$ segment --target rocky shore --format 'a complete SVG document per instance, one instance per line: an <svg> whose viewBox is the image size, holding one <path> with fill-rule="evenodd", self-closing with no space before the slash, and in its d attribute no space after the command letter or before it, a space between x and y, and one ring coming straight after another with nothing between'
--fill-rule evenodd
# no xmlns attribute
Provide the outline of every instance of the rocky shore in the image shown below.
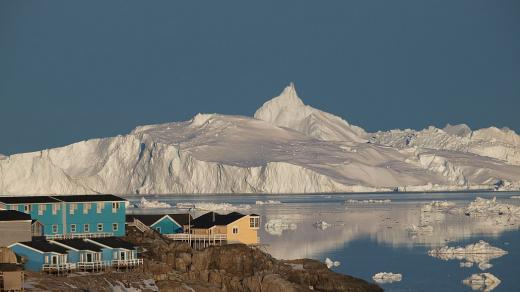
<svg viewBox="0 0 520 292"><path fill-rule="evenodd" d="M286 261L276 259L256 247L251 247L241 244L234 244L209 247L202 250L194 250L186 243L174 242L153 231L141 232L133 228L129 228L125 239L144 248L144 265L141 271L119 272L111 272L98 274L74 275L65 278L45 277L38 273L28 274L29 288L57 291L139 291L158 291L227 291L247 291L254 292L269 291L273 292L308 291L383 291L380 287L357 278L336 273L327 268L325 264L314 260L306 259Z"/></svg>

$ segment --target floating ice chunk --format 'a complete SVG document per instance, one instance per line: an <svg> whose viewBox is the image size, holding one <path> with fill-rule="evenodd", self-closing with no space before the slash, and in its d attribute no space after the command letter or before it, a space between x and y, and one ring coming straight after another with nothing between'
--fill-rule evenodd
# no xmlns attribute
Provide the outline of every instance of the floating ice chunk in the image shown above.
<svg viewBox="0 0 520 292"><path fill-rule="evenodd" d="M341 266L339 265L342 264L338 261L334 261L329 258L326 258L325 261L326 266L330 269L330 268L335 267Z"/></svg>
<svg viewBox="0 0 520 292"><path fill-rule="evenodd" d="M391 201L390 199L376 200L375 199L361 200L350 199L345 202L345 203L350 204L377 204L390 203Z"/></svg>
<svg viewBox="0 0 520 292"><path fill-rule="evenodd" d="M510 199L520 199L520 196L511 196ZM1 158L0 157L0 159L1 159Z"/></svg>
<svg viewBox="0 0 520 292"><path fill-rule="evenodd" d="M176 204L176 208L181 209L193 209L195 208L195 204L191 203L183 203L181 202Z"/></svg>
<svg viewBox="0 0 520 292"><path fill-rule="evenodd" d="M455 207L455 203L454 202L446 201L432 201L432 202L423 206L421 210L423 211L421 212L428 212L446 210Z"/></svg>
<svg viewBox="0 0 520 292"><path fill-rule="evenodd" d="M481 263L479 263L478 268L483 271L488 269L492 267L493 267L493 265L489 263L485 262Z"/></svg>
<svg viewBox="0 0 520 292"><path fill-rule="evenodd" d="M375 282L380 283L387 283L398 282L402 280L402 274L398 273L385 272L382 272L375 274L372 278Z"/></svg>
<svg viewBox="0 0 520 292"><path fill-rule="evenodd" d="M281 201L273 200L267 200L265 201L256 201L255 204L258 205L267 205L278 204L282 204Z"/></svg>
<svg viewBox="0 0 520 292"><path fill-rule="evenodd" d="M463 281L464 284L471 287L473 290L490 291L496 288L501 282L497 277L490 273L481 273L477 274L473 274L468 278L464 280Z"/></svg>
<svg viewBox="0 0 520 292"><path fill-rule="evenodd" d="M439 248L431 250L427 253L431 256L444 260L463 260L474 263L481 264L489 263L490 260L501 257L508 252L499 248L491 246L490 244L482 240L476 243L467 245L464 247L450 247L446 246ZM484 265L482 267L488 267L490 266Z"/></svg>
<svg viewBox="0 0 520 292"><path fill-rule="evenodd" d="M487 217L497 215L501 215L520 216L520 206L496 202L496 196L492 199L486 199L478 197L466 207L462 209L463 213L468 216L479 217Z"/></svg>
<svg viewBox="0 0 520 292"><path fill-rule="evenodd" d="M162 208L171 208L171 205L167 203L154 200L147 200L145 197L141 198L140 202L136 204L137 208L147 209Z"/></svg>
<svg viewBox="0 0 520 292"><path fill-rule="evenodd" d="M276 219L271 219L264 225L265 231L272 235L278 235L278 236L282 235L283 231L288 230L295 230L297 229L297 225L295 223L291 223L284 220L280 218Z"/></svg>
<svg viewBox="0 0 520 292"><path fill-rule="evenodd" d="M405 229L411 234L414 235L422 235L429 234L433 233L433 226L429 225L423 225L417 226L413 224L410 225L410 226Z"/></svg>
<svg viewBox="0 0 520 292"><path fill-rule="evenodd" d="M460 267L471 268L473 266L473 262L461 262L460 265Z"/></svg>
<svg viewBox="0 0 520 292"><path fill-rule="evenodd" d="M227 203L210 203L203 202L199 203L195 203L194 205L195 209L207 211L223 211L227 212L240 211L248 210L252 207L251 206L247 204L234 205Z"/></svg>
<svg viewBox="0 0 520 292"><path fill-rule="evenodd" d="M324 230L331 226L332 226L332 225L324 221L319 221L315 223L314 222L314 226L319 229Z"/></svg>

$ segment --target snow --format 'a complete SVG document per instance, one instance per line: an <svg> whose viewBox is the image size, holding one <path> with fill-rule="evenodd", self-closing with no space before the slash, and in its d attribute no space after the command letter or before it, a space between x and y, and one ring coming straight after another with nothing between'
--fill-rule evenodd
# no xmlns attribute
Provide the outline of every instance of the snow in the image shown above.
<svg viewBox="0 0 520 292"><path fill-rule="evenodd" d="M155 200L147 200L147 199L143 197L136 205L137 208L147 209L164 208L169 208L173 207L169 204L164 202L162 202Z"/></svg>
<svg viewBox="0 0 520 292"><path fill-rule="evenodd" d="M444 260L457 260L464 261L466 266L469 263L473 263L478 264L478 267L482 270L488 269L492 267L489 261L506 255L508 252L497 247L492 246L486 242L481 240L478 242L473 244L469 244L464 247L456 246L458 247L450 247L446 246L428 251L428 255Z"/></svg>
<svg viewBox="0 0 520 292"><path fill-rule="evenodd" d="M327 268L331 269L332 267L336 267L340 266L341 263L338 261L334 261L327 257L328 258L326 258L324 263L326 264Z"/></svg>
<svg viewBox="0 0 520 292"><path fill-rule="evenodd" d="M255 204L258 205L268 205L279 204L283 204L279 201L275 200L267 200L265 201L256 201Z"/></svg>
<svg viewBox="0 0 520 292"><path fill-rule="evenodd" d="M0 160L8 159L6 158L8 157L0 153Z"/></svg>
<svg viewBox="0 0 520 292"><path fill-rule="evenodd" d="M10 155L8 159L0 159L0 193L7 195L26 194L93 194L97 193L130 194L207 194L252 193L271 194L394 191L418 191L488 189L495 188L500 190L520 188L520 138L512 130L491 128L468 132L462 125L444 130L431 128L420 134L412 130L383 132L370 134L338 117L305 105L291 84L278 96L264 104L252 117L211 114L199 114L187 121L137 127L131 133L114 137L87 140L62 147L27 153ZM407 137L413 140L410 145L403 145L402 140Z"/></svg>
<svg viewBox="0 0 520 292"><path fill-rule="evenodd" d="M496 288L501 282L497 277L490 273L481 273L479 274L474 274L472 275L468 278L464 280L463 281L464 284L471 287L472 290L489 291L490 291Z"/></svg>
<svg viewBox="0 0 520 292"><path fill-rule="evenodd" d="M345 202L345 203L350 204L380 204L391 203L391 201L390 199L378 200L372 199L360 200L350 199Z"/></svg>
<svg viewBox="0 0 520 292"><path fill-rule="evenodd" d="M402 279L402 274L398 273L386 272L381 272L376 274L371 278L376 282L382 284L387 283L400 282Z"/></svg>
<svg viewBox="0 0 520 292"><path fill-rule="evenodd" d="M281 236L283 232L283 231L290 230L296 230L298 226L294 223L292 223L287 220L283 218L274 218L276 219L271 219L264 225L265 231L272 235Z"/></svg>

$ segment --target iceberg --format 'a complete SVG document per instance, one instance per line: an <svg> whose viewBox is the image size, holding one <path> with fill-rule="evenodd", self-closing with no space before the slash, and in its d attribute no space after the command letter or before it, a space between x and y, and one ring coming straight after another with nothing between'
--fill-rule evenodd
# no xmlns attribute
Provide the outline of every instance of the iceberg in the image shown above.
<svg viewBox="0 0 520 292"><path fill-rule="evenodd" d="M460 267L470 268L473 267L474 263L472 262L460 262Z"/></svg>
<svg viewBox="0 0 520 292"><path fill-rule="evenodd" d="M248 210L252 207L251 206L246 204L233 205L228 203L212 203L203 202L199 203L194 203L194 205L195 209L199 210L208 211L215 211L228 212L243 211Z"/></svg>
<svg viewBox="0 0 520 292"><path fill-rule="evenodd" d="M331 226L332 226L332 225L324 221L319 221L315 223L314 222L314 226L319 229L324 230Z"/></svg>
<svg viewBox="0 0 520 292"><path fill-rule="evenodd" d="M345 202L347 204L380 204L391 203L391 200L389 199L378 200L374 199L358 200L352 199L350 199Z"/></svg>
<svg viewBox="0 0 520 292"><path fill-rule="evenodd" d="M281 236L283 232L283 231L290 230L295 230L297 229L297 225L295 223L291 223L286 220L282 218L277 218L275 219L271 219L264 225L265 231L272 235Z"/></svg>
<svg viewBox="0 0 520 292"><path fill-rule="evenodd" d="M433 233L433 226L429 225L421 225L417 226L413 224L410 225L410 226L405 229L411 234L414 235L422 235L429 234Z"/></svg>
<svg viewBox="0 0 520 292"><path fill-rule="evenodd" d="M459 246L453 247L446 246L428 251L428 255L444 260L455 260L464 261L467 263L473 263L478 264L480 269L484 270L489 268L493 266L488 262L494 259L501 257L507 254L508 252L504 250L497 247L492 246L488 243L484 241L480 240L479 242L473 244L469 244L464 247Z"/></svg>
<svg viewBox="0 0 520 292"><path fill-rule="evenodd" d="M511 196L510 199L520 199L520 196Z"/></svg>
<svg viewBox="0 0 520 292"><path fill-rule="evenodd" d="M375 282L383 284L385 283L389 283L398 282L402 280L402 274L398 273L385 272L382 272L375 274L372 278Z"/></svg>
<svg viewBox="0 0 520 292"><path fill-rule="evenodd" d="M282 204L282 202L275 200L267 200L265 201L256 201L255 204L258 205L269 205L278 204Z"/></svg>
<svg viewBox="0 0 520 292"><path fill-rule="evenodd" d="M155 200L147 200L147 199L143 197L136 205L137 208L147 209L164 208L171 208L173 207L169 204L164 202L162 202Z"/></svg>
<svg viewBox="0 0 520 292"><path fill-rule="evenodd" d="M328 258L326 258L324 263L326 264L327 268L331 269L332 267L336 267L340 266L341 263L338 261L334 261L327 257Z"/></svg>
<svg viewBox="0 0 520 292"><path fill-rule="evenodd" d="M496 288L501 282L497 277L490 273L482 273L478 274L474 274L469 277L463 281L464 284L472 288L473 290L490 291Z"/></svg>

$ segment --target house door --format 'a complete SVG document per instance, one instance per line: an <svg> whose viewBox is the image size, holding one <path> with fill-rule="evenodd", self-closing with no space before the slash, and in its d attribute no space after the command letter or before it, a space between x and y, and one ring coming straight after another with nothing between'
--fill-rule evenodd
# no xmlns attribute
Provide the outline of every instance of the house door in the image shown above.
<svg viewBox="0 0 520 292"><path fill-rule="evenodd" d="M89 253L86 255L87 259L86 261L88 262L92 262L92 255L93 254Z"/></svg>
<svg viewBox="0 0 520 292"><path fill-rule="evenodd" d="M126 253L124 252L120 252L120 260L126 260Z"/></svg>
<svg viewBox="0 0 520 292"><path fill-rule="evenodd" d="M58 257L54 255L51 257L51 261L52 265L57 265L58 263Z"/></svg>

